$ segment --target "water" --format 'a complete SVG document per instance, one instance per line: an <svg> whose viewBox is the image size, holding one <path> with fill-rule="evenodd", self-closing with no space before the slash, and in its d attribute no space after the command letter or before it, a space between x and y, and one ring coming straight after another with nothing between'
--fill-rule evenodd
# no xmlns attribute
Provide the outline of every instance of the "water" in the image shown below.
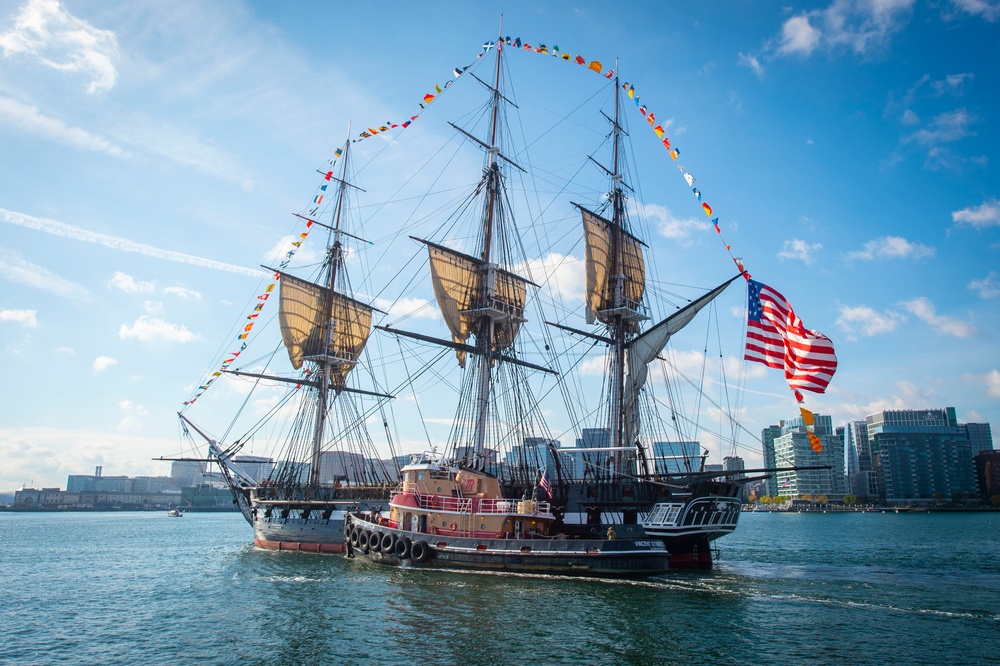
<svg viewBox="0 0 1000 666"><path fill-rule="evenodd" d="M0 514L0 663L270 664L333 663L509 664L528 663L601 664L717 663L722 664L1000 664L1000 514L744 514L737 532L719 541L723 557L712 572L678 572L641 582L548 579L540 577L399 570L341 557L257 550L248 544L251 530L237 514L189 514L178 520L159 513Z"/></svg>

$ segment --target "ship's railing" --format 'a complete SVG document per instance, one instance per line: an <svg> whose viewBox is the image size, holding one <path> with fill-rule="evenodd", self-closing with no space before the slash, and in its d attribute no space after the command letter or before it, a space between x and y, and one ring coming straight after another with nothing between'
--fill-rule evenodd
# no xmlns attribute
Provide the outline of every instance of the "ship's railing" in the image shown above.
<svg viewBox="0 0 1000 666"><path fill-rule="evenodd" d="M550 503L531 500L511 500L492 498L454 497L438 495L423 495L414 493L419 505L423 509L462 513L493 514L513 514L547 516L552 515Z"/></svg>

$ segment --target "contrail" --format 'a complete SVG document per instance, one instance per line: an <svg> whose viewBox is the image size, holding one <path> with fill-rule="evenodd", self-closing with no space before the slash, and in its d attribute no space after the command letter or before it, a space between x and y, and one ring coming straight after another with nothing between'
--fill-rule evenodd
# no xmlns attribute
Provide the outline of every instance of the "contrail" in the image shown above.
<svg viewBox="0 0 1000 666"><path fill-rule="evenodd" d="M127 252L135 253L156 258L208 268L258 277L262 274L261 270L248 268L216 261L201 257L162 249L123 238L94 232L50 219L34 217L0 208L0 220L16 225L59 236L97 244Z"/></svg>

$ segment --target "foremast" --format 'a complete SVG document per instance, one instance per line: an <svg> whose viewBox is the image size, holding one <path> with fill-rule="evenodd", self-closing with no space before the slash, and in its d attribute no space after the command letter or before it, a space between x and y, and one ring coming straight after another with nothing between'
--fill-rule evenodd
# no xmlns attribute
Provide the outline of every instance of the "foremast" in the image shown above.
<svg viewBox="0 0 1000 666"><path fill-rule="evenodd" d="M351 144L349 140L343 146L339 177L328 172L328 180L336 181L338 185L331 223L327 225L314 220L309 221L329 231L325 258L316 283L278 270L274 272L280 276L279 319L282 339L294 369L300 370L307 361L310 365L304 377L293 380L267 375L255 375L262 378L295 383L312 391L313 401L310 443L308 485L315 487L321 484L321 461L332 402L344 391L369 393L348 388L346 384L347 377L358 362L371 331L373 307L352 298L344 264L344 236L355 238L342 229L347 189L356 187L348 181Z"/></svg>

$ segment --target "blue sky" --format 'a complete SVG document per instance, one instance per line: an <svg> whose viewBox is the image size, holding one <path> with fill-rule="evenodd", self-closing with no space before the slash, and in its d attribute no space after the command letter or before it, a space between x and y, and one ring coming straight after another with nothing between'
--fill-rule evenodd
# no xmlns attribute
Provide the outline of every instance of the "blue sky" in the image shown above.
<svg viewBox="0 0 1000 666"><path fill-rule="evenodd" d="M293 215L313 196L317 173L354 121L356 127L409 117L426 91L475 58L484 40L494 39L501 10L506 34L613 63L664 125L721 223L724 238L755 277L783 292L806 324L833 338L841 365L826 395L808 397L808 407L841 423L886 408L956 407L960 420L1000 424L1000 268L1000 179L997 175L1000 3L983 0L895 0L784 5L762 2L636 3L614 8L598 2L377 4L197 2L106 3L8 0L0 5L0 193L0 489L64 485L66 476L104 464L106 474L166 474L168 467L149 458L180 451L175 413L221 356L263 282L257 267L281 253L300 223ZM632 117L636 160L654 176L641 192L660 267L677 283L710 286L733 274L730 258L656 138ZM603 85L600 77L535 54L514 53L528 103L551 110ZM798 411L780 372L747 367L741 420L751 434ZM387 140L361 152L370 206L396 185L391 167L412 168ZM410 129L412 151L446 133L451 109L443 96ZM736 323L744 296L742 284L725 296L718 317ZM752 465L761 462L757 443L745 434L737 451ZM698 335L679 341L678 358L700 355ZM706 443L716 459L730 452ZM739 357L738 339L724 354Z"/></svg>

